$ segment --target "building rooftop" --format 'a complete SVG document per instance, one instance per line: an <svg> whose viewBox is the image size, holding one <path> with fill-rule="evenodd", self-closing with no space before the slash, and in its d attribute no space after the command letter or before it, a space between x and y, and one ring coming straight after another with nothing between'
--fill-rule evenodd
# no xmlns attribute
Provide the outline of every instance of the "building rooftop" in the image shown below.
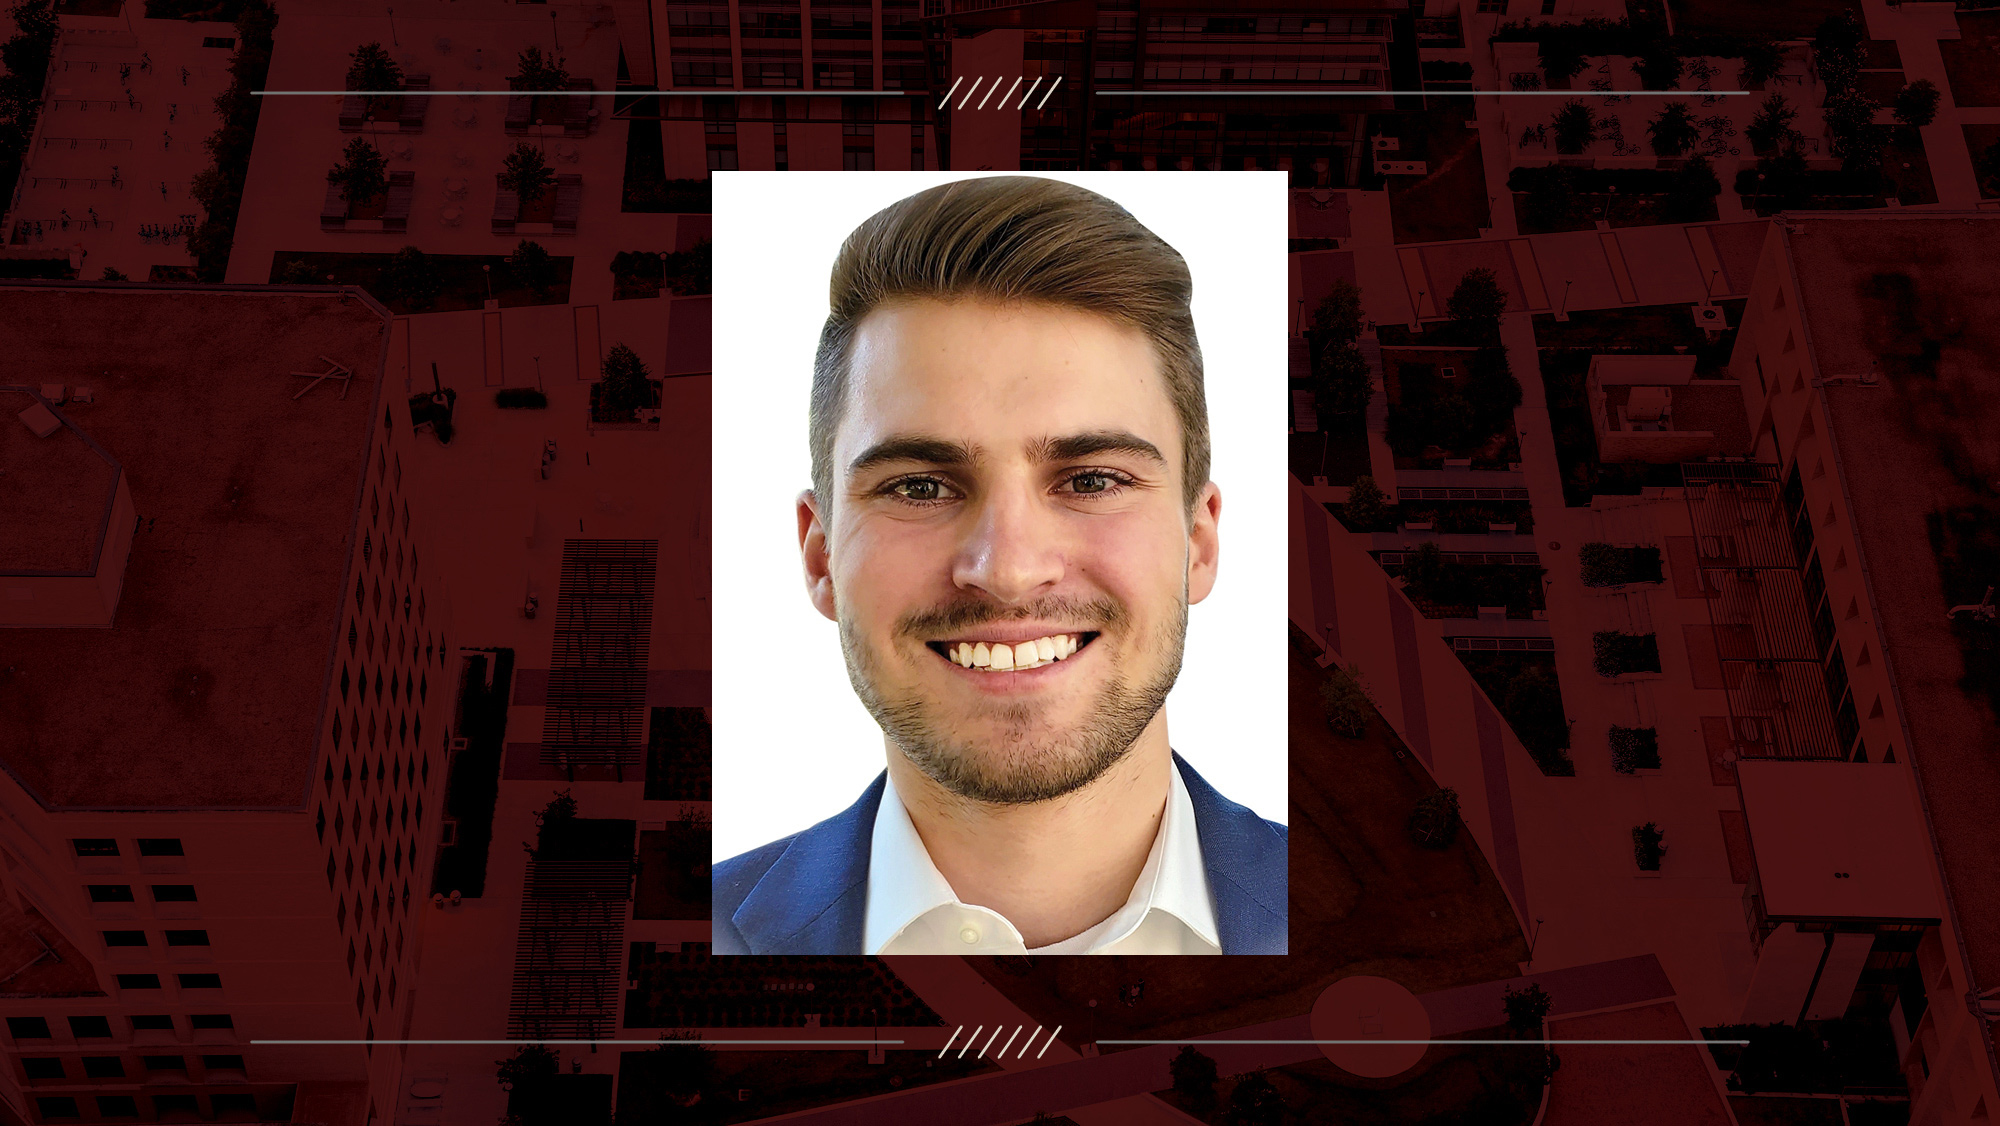
<svg viewBox="0 0 2000 1126"><path fill-rule="evenodd" d="M303 801L324 699L370 433L383 408L376 400L386 323L360 303L325 294L287 295L186 290L92 292L81 288L18 286L0 300L0 326L13 366L39 383L90 384L95 401L57 408L123 467L139 519L111 628L13 628L0 634L0 763L43 803L53 808L291 808ZM74 439L74 430L39 441L12 419L0 419L0 463L9 475L53 472L34 463L50 448L81 471L96 472L69 448L23 444ZM102 496L77 511L39 507L58 532L27 536L33 552L75 551L70 535L85 516L101 513ZM287 373L317 368L324 354L357 372L345 401L329 382L294 400L305 381Z"/></svg>
<svg viewBox="0 0 2000 1126"><path fill-rule="evenodd" d="M1931 849L1904 765L1897 764L1743 758L1735 765L1766 915L1776 919L1854 919L1936 921L1942 914L1932 881L1912 875L1928 870Z"/></svg>
<svg viewBox="0 0 2000 1126"><path fill-rule="evenodd" d="M1878 628L1883 636L1958 922L1976 976L1983 988L2000 982L2000 828L2000 724L1978 672L1993 676L1992 655L1969 652L1946 619L1949 606L1978 602L1984 586L2000 580L2000 392L2000 277L1991 265L2000 253L2000 214L1926 212L1894 216L1788 216L1787 238L1813 358L1822 377L1875 372L1876 386L1847 383L1823 388L1845 488L1853 506ZM1865 716L1873 701L1856 702Z"/></svg>
<svg viewBox="0 0 2000 1126"><path fill-rule="evenodd" d="M96 564L117 477L117 466L75 426L61 426L43 436L27 420L39 416L48 417L48 407L35 391L0 386L0 464L0 572L90 572ZM20 375L37 380L41 373L30 370Z"/></svg>

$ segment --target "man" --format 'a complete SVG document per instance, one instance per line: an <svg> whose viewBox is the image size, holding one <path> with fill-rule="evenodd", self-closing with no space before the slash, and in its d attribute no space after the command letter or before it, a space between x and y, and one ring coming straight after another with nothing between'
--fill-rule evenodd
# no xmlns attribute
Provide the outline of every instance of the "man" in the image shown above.
<svg viewBox="0 0 2000 1126"><path fill-rule="evenodd" d="M1057 180L995 176L943 185L898 202L865 222L844 243L832 272L831 309L818 350L809 418L813 487L798 498L797 521L809 597L838 627L850 683L884 731L888 767L847 811L807 829L714 868L714 951L755 954L1283 954L1287 948L1287 829L1223 798L1170 748L1163 704L1180 670L1188 609L1212 589L1218 564L1219 488L1209 480L1208 429L1188 270L1181 256L1111 200Z"/></svg>

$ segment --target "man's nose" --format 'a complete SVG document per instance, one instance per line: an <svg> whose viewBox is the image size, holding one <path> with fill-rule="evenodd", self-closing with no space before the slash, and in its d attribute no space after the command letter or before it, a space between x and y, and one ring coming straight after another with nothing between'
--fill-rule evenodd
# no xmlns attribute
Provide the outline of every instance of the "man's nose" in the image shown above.
<svg viewBox="0 0 2000 1126"><path fill-rule="evenodd" d="M1033 597L1063 577L1066 549L1061 523L1036 497L1024 491L1011 491L990 495L982 501L955 563L953 579L958 586L978 588L1001 603L1016 603Z"/></svg>

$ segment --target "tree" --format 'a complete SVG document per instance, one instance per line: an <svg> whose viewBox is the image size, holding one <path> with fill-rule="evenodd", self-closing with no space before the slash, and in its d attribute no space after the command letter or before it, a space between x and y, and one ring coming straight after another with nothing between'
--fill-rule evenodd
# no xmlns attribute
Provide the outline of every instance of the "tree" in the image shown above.
<svg viewBox="0 0 2000 1126"><path fill-rule="evenodd" d="M564 66L566 60L559 56L545 55L538 46L530 46L522 51L518 57L517 74L510 80L513 89L527 91L559 91L567 88L571 76Z"/></svg>
<svg viewBox="0 0 2000 1126"><path fill-rule="evenodd" d="M1580 101L1568 101L1555 114L1552 122L1555 132L1558 152L1567 155L1581 154L1597 137L1597 121L1591 107Z"/></svg>
<svg viewBox="0 0 2000 1126"><path fill-rule="evenodd" d="M1711 203L1720 192L1721 185L1707 156L1697 153L1687 158L1671 176L1668 191L1660 203L1662 220L1675 223L1692 222L1713 218Z"/></svg>
<svg viewBox="0 0 2000 1126"><path fill-rule="evenodd" d="M1520 990L1510 988L1503 990L1503 1004L1506 1014L1506 1023L1511 1036L1516 1039L1541 1039L1543 1024L1552 1006L1552 997L1538 984L1532 983Z"/></svg>
<svg viewBox="0 0 2000 1126"><path fill-rule="evenodd" d="M1647 127L1654 153L1659 156L1668 157L1679 156L1692 148L1699 138L1699 129L1695 122L1689 105L1685 102L1667 102Z"/></svg>
<svg viewBox="0 0 2000 1126"><path fill-rule="evenodd" d="M1368 718L1374 711L1373 702L1358 676L1336 665L1328 668L1328 678L1321 684L1320 697L1329 726L1337 733L1353 739L1361 738L1366 732Z"/></svg>
<svg viewBox="0 0 2000 1126"><path fill-rule="evenodd" d="M1492 268L1476 267L1466 271L1455 287L1447 302L1447 314L1453 321L1471 328L1497 329L1498 321L1507 308L1508 293L1498 285L1497 274Z"/></svg>
<svg viewBox="0 0 2000 1126"><path fill-rule="evenodd" d="M1872 122L1879 105L1859 90L1850 90L1830 95L1824 108L1825 121L1831 137L1832 154L1843 158L1843 168L1850 173L1871 171L1880 165L1880 140L1873 129Z"/></svg>
<svg viewBox="0 0 2000 1126"><path fill-rule="evenodd" d="M558 279L558 272L553 259L545 248L533 241L524 239L519 241L512 256L511 272L524 283L539 297L546 297Z"/></svg>
<svg viewBox="0 0 2000 1126"><path fill-rule="evenodd" d="M1344 278L1337 278L1330 291L1319 303L1312 314L1312 329L1336 342L1350 343L1360 335L1363 323L1360 286Z"/></svg>
<svg viewBox="0 0 2000 1126"><path fill-rule="evenodd" d="M1371 371L1363 354L1350 344L1332 344L1315 359L1313 374L1313 388L1316 410L1325 420L1356 419L1364 413L1373 393L1373 383Z"/></svg>
<svg viewBox="0 0 2000 1126"><path fill-rule="evenodd" d="M385 193L388 185L385 157L365 138L357 137L349 142L344 151L344 160L328 172L328 181L342 184L341 198L352 203L365 202Z"/></svg>
<svg viewBox="0 0 2000 1126"><path fill-rule="evenodd" d="M662 1034L658 1047L651 1050L661 1088L671 1099L685 1107L697 1105L715 1077L714 1051L701 1043L698 1034L678 1035L670 1032Z"/></svg>
<svg viewBox="0 0 2000 1126"><path fill-rule="evenodd" d="M1663 37L1651 39L1635 63L1635 69L1644 89L1652 90L1667 90L1673 88L1685 71L1685 61L1675 52L1669 39Z"/></svg>
<svg viewBox="0 0 2000 1126"><path fill-rule="evenodd" d="M1851 9L1827 17L1820 24L1813 41L1813 58L1821 81L1830 94L1849 91L1858 81L1862 59L1861 44L1866 36L1865 25L1857 12Z"/></svg>
<svg viewBox="0 0 2000 1126"><path fill-rule="evenodd" d="M1218 1076L1218 1069L1215 1060L1188 1044L1174 1056L1170 1063L1173 1090L1189 1100L1205 1116L1213 1107Z"/></svg>
<svg viewBox="0 0 2000 1126"><path fill-rule="evenodd" d="M403 248L383 267L379 285L387 299L411 309L424 309L431 306L442 291L442 281L435 267L421 249L412 245Z"/></svg>
<svg viewBox="0 0 2000 1126"><path fill-rule="evenodd" d="M402 89L404 77L401 69L379 42L375 41L357 47L351 57L351 62L346 75L346 89L356 91L391 91ZM371 115L379 114L394 102L391 96L374 96L366 99L367 112Z"/></svg>
<svg viewBox="0 0 2000 1126"><path fill-rule="evenodd" d="M598 407L601 415L624 415L641 408L649 408L654 405L653 390L647 367L634 350L621 342L613 347L602 364L602 382L599 394Z"/></svg>
<svg viewBox="0 0 2000 1126"><path fill-rule="evenodd" d="M1742 64L1738 72L1738 80L1744 87L1761 86L1782 72L1785 57L1783 49L1772 39L1761 36L1744 41L1741 47Z"/></svg>
<svg viewBox="0 0 2000 1126"><path fill-rule="evenodd" d="M1279 1126L1288 1108L1273 1084L1262 1073L1254 1073L1239 1080L1232 1091L1230 1099L1232 1114L1238 1126Z"/></svg>
<svg viewBox="0 0 2000 1126"><path fill-rule="evenodd" d="M1388 515L1388 498L1372 476L1363 475L1356 478L1343 505L1342 517L1350 531L1363 532L1378 530Z"/></svg>
<svg viewBox="0 0 2000 1126"><path fill-rule="evenodd" d="M518 143L513 151L505 159L499 183L502 188L517 192L523 205L537 201L555 183L555 175L539 148L525 143Z"/></svg>
<svg viewBox="0 0 2000 1126"><path fill-rule="evenodd" d="M1663 842L1664 833L1654 821L1632 828L1635 862L1641 871L1658 871L1667 849Z"/></svg>
<svg viewBox="0 0 2000 1126"><path fill-rule="evenodd" d="M1796 148L1803 142L1803 135L1792 124L1799 114L1780 93L1772 93L1761 103L1758 111L1744 131L1756 151L1763 152L1781 148Z"/></svg>
<svg viewBox="0 0 2000 1126"><path fill-rule="evenodd" d="M559 1058L554 1050L546 1046L530 1044L521 1046L511 1058L496 1061L499 1083L515 1087L530 1086L556 1076L559 1072Z"/></svg>
<svg viewBox="0 0 2000 1126"><path fill-rule="evenodd" d="M1927 79L1920 79L1903 87L1896 96L1894 103L1894 116L1908 126L1920 127L1932 124L1942 95L1933 82Z"/></svg>
<svg viewBox="0 0 2000 1126"><path fill-rule="evenodd" d="M280 270L275 284L296 285L311 285L323 279L308 260L293 259L286 262Z"/></svg>
<svg viewBox="0 0 2000 1126"><path fill-rule="evenodd" d="M1566 81L1573 78L1583 70L1586 64L1586 57L1580 43L1572 35L1546 35L1539 44L1538 61L1546 75L1552 80L1559 79Z"/></svg>

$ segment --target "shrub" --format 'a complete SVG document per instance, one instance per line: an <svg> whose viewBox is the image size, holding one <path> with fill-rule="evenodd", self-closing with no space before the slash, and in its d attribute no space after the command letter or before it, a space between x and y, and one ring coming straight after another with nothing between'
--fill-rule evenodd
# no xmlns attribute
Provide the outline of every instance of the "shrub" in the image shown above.
<svg viewBox="0 0 2000 1126"><path fill-rule="evenodd" d="M633 349L620 342L611 349L602 365L602 383L598 401L599 415L627 415L636 410L654 406L654 388L647 367Z"/></svg>
<svg viewBox="0 0 2000 1126"><path fill-rule="evenodd" d="M1510 84L1514 90L1524 92L1542 89L1542 81L1539 75L1529 72L1517 72L1510 77Z"/></svg>
<svg viewBox="0 0 2000 1126"><path fill-rule="evenodd" d="M1506 988L1503 992L1503 1004L1506 1014L1506 1023L1511 1035L1518 1039L1541 1039L1543 1024L1552 1006L1552 997L1538 984L1531 983L1523 989Z"/></svg>
<svg viewBox="0 0 2000 1126"><path fill-rule="evenodd" d="M1687 158L1673 174L1672 186L1660 203L1660 217L1666 222L1692 222L1714 217L1710 214L1712 202L1722 189L1708 156L1697 153Z"/></svg>
<svg viewBox="0 0 2000 1126"><path fill-rule="evenodd" d="M1650 727L1640 728L1614 726L1609 729L1609 741L1614 768L1617 772L1629 774L1639 769L1659 769L1661 765L1659 755L1656 729Z"/></svg>
<svg viewBox="0 0 2000 1126"><path fill-rule="evenodd" d="M1444 787L1419 799L1407 820L1406 827L1413 843L1428 849L1445 849L1455 841L1460 821L1458 796L1454 788Z"/></svg>
<svg viewBox="0 0 2000 1126"><path fill-rule="evenodd" d="M341 163L335 165L327 174L328 182L342 184L341 198L351 202L360 202L370 200L386 191L388 184L385 158L366 137L355 137L346 145Z"/></svg>
<svg viewBox="0 0 2000 1126"><path fill-rule="evenodd" d="M501 187L518 193L522 204L534 203L554 184L555 174L538 148L525 143L518 143L513 152L506 157L499 181Z"/></svg>
<svg viewBox="0 0 2000 1126"><path fill-rule="evenodd" d="M1583 202L1578 192L1576 170L1563 166L1550 166L1547 174L1526 181L1524 217L1531 227L1542 229L1562 228L1574 225L1583 218Z"/></svg>
<svg viewBox="0 0 2000 1126"><path fill-rule="evenodd" d="M1671 90L1685 72L1685 61L1676 53L1670 39L1661 38L1650 41L1634 64L1643 88L1650 90Z"/></svg>
<svg viewBox="0 0 2000 1126"><path fill-rule="evenodd" d="M1370 475L1362 475L1355 480L1342 507L1343 524L1352 532L1369 532L1381 529L1389 514L1388 498Z"/></svg>
<svg viewBox="0 0 2000 1126"><path fill-rule="evenodd" d="M1322 299L1313 312L1311 326L1313 330L1338 343L1350 343L1360 336L1363 325L1360 286L1344 278L1335 279L1329 294Z"/></svg>
<svg viewBox="0 0 2000 1126"><path fill-rule="evenodd" d="M1319 693L1329 727L1337 733L1358 740L1365 735L1369 716L1374 713L1374 705L1358 675L1336 665L1329 667L1327 679L1322 683Z"/></svg>
<svg viewBox="0 0 2000 1126"><path fill-rule="evenodd" d="M1404 557L1406 561L1399 577L1403 580L1403 589L1413 597L1430 600L1437 594L1444 580L1445 572L1441 549L1435 541L1426 541Z"/></svg>
<svg viewBox="0 0 2000 1126"><path fill-rule="evenodd" d="M1743 42L1741 54L1742 64L1738 72L1738 81L1746 88L1767 82L1782 72L1784 61L1784 51L1773 39L1760 37Z"/></svg>
<svg viewBox="0 0 2000 1126"><path fill-rule="evenodd" d="M511 88L518 90L564 90L570 81L570 74L564 67L565 61L562 57L544 54L538 46L530 46L522 51L518 57L516 74L510 78Z"/></svg>
<svg viewBox="0 0 2000 1126"><path fill-rule="evenodd" d="M1565 103L1554 116L1552 123L1555 131L1558 152L1567 155L1581 154L1597 137L1597 120L1591 108L1583 102L1574 100Z"/></svg>
<svg viewBox="0 0 2000 1126"><path fill-rule="evenodd" d="M1880 142L1872 127L1874 115L1879 107L1872 99L1857 90L1850 90L1829 95L1824 108L1824 117L1831 139L1832 154L1843 158L1845 168L1850 170L1870 168L1879 162Z"/></svg>
<svg viewBox="0 0 2000 1126"><path fill-rule="evenodd" d="M1632 834L1635 860L1639 869L1643 871L1658 871L1667 849L1663 842L1664 832L1653 822L1649 821L1643 825L1633 827Z"/></svg>
<svg viewBox="0 0 2000 1126"><path fill-rule="evenodd" d="M1239 1126L1277 1126L1284 1121L1288 1108L1275 1086L1262 1073L1253 1073L1238 1080L1230 1095L1231 1113Z"/></svg>
<svg viewBox="0 0 2000 1126"><path fill-rule="evenodd" d="M323 280L309 261L301 259L294 259L284 263L278 272L273 284L298 285L306 285L315 284Z"/></svg>
<svg viewBox="0 0 2000 1126"><path fill-rule="evenodd" d="M1942 95L1929 79L1920 79L1905 86L1898 93L1894 102L1894 113L1897 119L1907 125L1918 127L1932 124Z"/></svg>
<svg viewBox="0 0 2000 1126"><path fill-rule="evenodd" d="M1499 286L1496 271L1486 267L1478 267L1465 271L1447 301L1447 314L1453 321L1472 329L1495 331L1499 320L1507 308L1508 292Z"/></svg>
<svg viewBox="0 0 2000 1126"><path fill-rule="evenodd" d="M1699 130L1695 123L1689 105L1684 101L1667 102L1647 127L1654 153L1659 156L1674 157L1687 152L1699 140Z"/></svg>
<svg viewBox="0 0 2000 1126"><path fill-rule="evenodd" d="M1760 109L1745 129L1745 135L1758 152L1781 148L1796 148L1803 142L1803 135L1792 124L1798 113L1781 93L1771 93L1760 105Z"/></svg>
<svg viewBox="0 0 2000 1126"><path fill-rule="evenodd" d="M130 281L129 277L120 271L112 267L105 267L100 280L105 281Z"/></svg>
<svg viewBox="0 0 2000 1126"><path fill-rule="evenodd" d="M1660 550L1656 547L1617 547L1606 543L1585 543L1578 552L1582 580L1586 586L1602 587L1638 582L1663 582Z"/></svg>
<svg viewBox="0 0 2000 1126"><path fill-rule="evenodd" d="M435 267L421 249L413 245L404 247L383 267L378 284L383 297L388 301L416 310L425 309L432 305L442 290L442 279Z"/></svg>
<svg viewBox="0 0 2000 1126"><path fill-rule="evenodd" d="M1478 419L1478 428L1488 433L1498 433L1505 430L1512 418L1512 412L1524 401L1521 385L1511 371L1504 348L1489 345L1476 351L1469 362L1463 393Z"/></svg>
<svg viewBox="0 0 2000 1126"><path fill-rule="evenodd" d="M245 0L233 21L238 45L230 64L231 85L212 101L219 128L204 142L215 163L195 176L190 192L206 213L201 225L187 238L186 251L196 260L198 277L207 282L222 282L226 270L263 98L252 95L266 85L278 15L266 0Z"/></svg>
<svg viewBox="0 0 2000 1126"><path fill-rule="evenodd" d="M523 1045L512 1057L497 1061L497 1078L501 1083L519 1087L552 1078L559 1073L559 1059L554 1049L541 1045Z"/></svg>
<svg viewBox="0 0 2000 1126"><path fill-rule="evenodd" d="M547 297L558 279L558 271L553 259L546 249L534 241L524 239L519 241L511 257L510 269L512 273L532 290L537 297Z"/></svg>
<svg viewBox="0 0 2000 1126"><path fill-rule="evenodd" d="M533 388L503 388L495 393L495 402L497 407L503 409L546 409L547 399L543 391Z"/></svg>
<svg viewBox="0 0 2000 1126"><path fill-rule="evenodd" d="M1656 634L1630 634L1615 631L1598 631L1593 635L1594 655L1594 668L1601 676L1614 677L1624 674L1661 671Z"/></svg>
<svg viewBox="0 0 2000 1126"><path fill-rule="evenodd" d="M345 89L352 91L385 91L401 89L405 77L400 67L377 40L357 47L351 56L351 62L346 74ZM366 112L373 116L382 112L393 102L390 97L381 96L365 98Z"/></svg>
<svg viewBox="0 0 2000 1126"><path fill-rule="evenodd" d="M1212 1108L1218 1076L1216 1061L1191 1045L1183 1046L1170 1062L1172 1089L1200 1107Z"/></svg>

